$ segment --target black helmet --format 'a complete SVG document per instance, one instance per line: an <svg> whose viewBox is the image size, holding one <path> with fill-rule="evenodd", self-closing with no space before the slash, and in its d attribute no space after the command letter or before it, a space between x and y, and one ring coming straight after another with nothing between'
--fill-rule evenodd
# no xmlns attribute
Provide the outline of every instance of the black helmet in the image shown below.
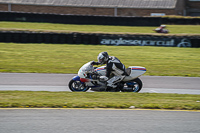
<svg viewBox="0 0 200 133"><path fill-rule="evenodd" d="M109 57L108 53L106 52L103 52L99 53L99 54L97 58L98 61L101 65L106 63L108 61Z"/></svg>

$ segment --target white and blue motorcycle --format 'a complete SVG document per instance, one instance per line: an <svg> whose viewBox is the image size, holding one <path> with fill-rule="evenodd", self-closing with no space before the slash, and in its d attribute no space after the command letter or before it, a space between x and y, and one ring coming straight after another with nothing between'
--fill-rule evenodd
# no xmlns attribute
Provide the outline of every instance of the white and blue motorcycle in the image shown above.
<svg viewBox="0 0 200 133"><path fill-rule="evenodd" d="M100 78L102 77L105 77L106 73L106 66L97 67L93 67L92 62L92 61L85 64L79 69L78 74L77 76L73 77L74 78L70 80L69 84L69 88L71 91L78 92L84 92L89 90L90 89L94 91L106 91L106 82L104 78ZM142 82L138 77L145 73L146 72L146 68L145 67L135 66L129 66L126 70L127 75L121 82L117 83L117 88L116 90L124 92L139 92L142 88ZM99 78L94 79L93 76L94 75Z"/></svg>

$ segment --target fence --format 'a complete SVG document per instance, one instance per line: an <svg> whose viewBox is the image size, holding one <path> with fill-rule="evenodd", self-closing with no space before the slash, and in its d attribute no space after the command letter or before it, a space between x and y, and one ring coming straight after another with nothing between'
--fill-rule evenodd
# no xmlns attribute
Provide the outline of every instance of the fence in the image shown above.
<svg viewBox="0 0 200 133"><path fill-rule="evenodd" d="M30 22L43 22L54 23L73 24L83 24L102 25L112 25L131 26L158 26L162 24L188 24L193 25L200 24L200 18L172 18L152 17L125 17L105 16L92 16L74 15L70 15L50 14L41 14L31 13L11 12L0 12L0 21L11 21Z"/></svg>
<svg viewBox="0 0 200 133"><path fill-rule="evenodd" d="M82 44L103 45L115 45L136 46L155 46L176 47L200 47L200 36L165 36L159 35L161 36L151 35L137 35L125 34L127 35L121 34L96 34L76 33L68 33L38 32L32 32L12 31L0 31L0 42L4 42L23 43L35 43L66 44Z"/></svg>

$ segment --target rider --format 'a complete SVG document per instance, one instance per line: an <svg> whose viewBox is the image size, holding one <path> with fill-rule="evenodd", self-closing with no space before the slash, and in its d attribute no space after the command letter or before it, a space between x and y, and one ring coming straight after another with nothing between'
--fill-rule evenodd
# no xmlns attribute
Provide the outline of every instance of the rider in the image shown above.
<svg viewBox="0 0 200 133"><path fill-rule="evenodd" d="M159 25L161 26L153 30L156 31L158 33L168 33L168 30L164 28L166 28L166 25Z"/></svg>
<svg viewBox="0 0 200 133"><path fill-rule="evenodd" d="M98 62L94 62L93 60L92 65L101 65L106 64L106 76L100 76L100 80L102 78L107 81L107 86L106 91L117 91L116 89L117 85L116 84L122 80L123 80L123 79L126 75L125 68L124 64L121 63L119 59L113 56L109 56L107 52L101 52L100 54L99 52L98 58L97 56ZM111 76L112 75L114 76Z"/></svg>

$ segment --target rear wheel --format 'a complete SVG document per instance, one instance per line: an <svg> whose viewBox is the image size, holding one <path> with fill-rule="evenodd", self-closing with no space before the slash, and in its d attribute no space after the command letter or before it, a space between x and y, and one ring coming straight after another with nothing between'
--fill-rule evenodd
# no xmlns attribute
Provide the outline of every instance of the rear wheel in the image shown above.
<svg viewBox="0 0 200 133"><path fill-rule="evenodd" d="M141 80L138 78L135 79L131 81L127 81L129 82L124 83L124 86L122 90L124 92L139 92L142 88L143 85Z"/></svg>
<svg viewBox="0 0 200 133"><path fill-rule="evenodd" d="M69 82L69 86L68 84L70 90L76 92L84 92L88 90L90 88L86 86L85 83L83 83L79 81L73 80L73 79Z"/></svg>

